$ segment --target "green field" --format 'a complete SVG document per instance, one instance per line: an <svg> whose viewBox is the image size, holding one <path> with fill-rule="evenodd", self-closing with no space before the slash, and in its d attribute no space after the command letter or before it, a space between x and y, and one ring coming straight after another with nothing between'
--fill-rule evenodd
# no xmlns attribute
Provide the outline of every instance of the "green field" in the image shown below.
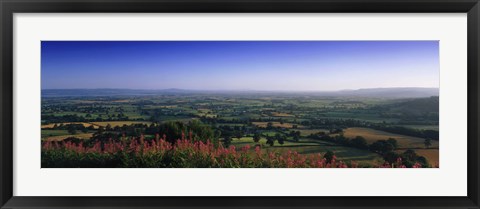
<svg viewBox="0 0 480 209"><path fill-rule="evenodd" d="M401 126L414 129L425 130L437 130L438 132L439 128L438 125L403 125Z"/></svg>
<svg viewBox="0 0 480 209"><path fill-rule="evenodd" d="M47 137L60 136L69 135L67 130L42 130L41 133L41 137L43 138Z"/></svg>
<svg viewBox="0 0 480 209"><path fill-rule="evenodd" d="M144 124L149 125L153 122L143 121L103 121L99 122L92 122L92 124L99 126L105 126L109 125L113 127L118 126L128 125L135 124Z"/></svg>
<svg viewBox="0 0 480 209"><path fill-rule="evenodd" d="M270 146L265 143L267 139L263 138L257 143L254 142L252 137L243 137L240 139L234 138L231 144L239 148L243 147L247 145L254 146L257 144L261 145L265 151L275 151L284 152L289 150L298 152L300 154L323 154L329 151L333 151L339 159L337 160L348 161L356 161L360 163L364 163L369 164L373 163L377 164L382 161L381 156L371 152L354 148L347 147L341 146L337 146L329 142L321 141L318 140L302 139L298 142L287 141L282 145L277 143L273 146Z"/></svg>

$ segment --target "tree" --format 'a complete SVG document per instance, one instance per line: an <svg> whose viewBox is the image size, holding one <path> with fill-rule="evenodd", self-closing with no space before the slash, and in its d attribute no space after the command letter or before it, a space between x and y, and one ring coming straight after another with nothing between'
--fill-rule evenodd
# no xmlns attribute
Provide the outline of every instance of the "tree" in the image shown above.
<svg viewBox="0 0 480 209"><path fill-rule="evenodd" d="M253 137L253 141L257 143L260 141L261 137L262 136L258 133L255 133Z"/></svg>
<svg viewBox="0 0 480 209"><path fill-rule="evenodd" d="M341 133L344 131L340 128L333 128L335 129L330 129L330 133L333 134Z"/></svg>
<svg viewBox="0 0 480 209"><path fill-rule="evenodd" d="M193 137L192 135L194 141L201 141L205 142L209 141L213 143L214 144L218 143L218 139L216 138L215 137L215 133L212 128L208 125L202 123L201 121L197 120L191 120L193 121L188 122L186 129L189 130L185 133L191 132L193 133Z"/></svg>
<svg viewBox="0 0 480 209"><path fill-rule="evenodd" d="M370 145L369 148L372 151L383 155L384 154L393 151L394 149L393 145L389 143L385 140L378 140Z"/></svg>
<svg viewBox="0 0 480 209"><path fill-rule="evenodd" d="M290 131L289 136L293 137L293 140L296 142L298 142L300 137L301 133L300 131Z"/></svg>
<svg viewBox="0 0 480 209"><path fill-rule="evenodd" d="M424 144L426 148L429 148L432 144L431 143L431 139L427 138L426 140L425 138Z"/></svg>
<svg viewBox="0 0 480 209"><path fill-rule="evenodd" d="M398 145L397 140L393 139L395 138L390 138L386 140L388 141L387 142L391 144L394 148L395 149L397 149Z"/></svg>
<svg viewBox="0 0 480 209"><path fill-rule="evenodd" d="M200 141L204 142L209 141L214 144L218 144L218 140L217 136L214 131L210 126L206 125L201 122L197 120L193 120L186 124L178 121L173 122L167 122L163 123L156 128L158 129L152 132L165 134L168 142L174 144L177 140L182 138L182 134L186 139L191 137L193 141ZM225 138L225 136L232 137L229 133L223 133Z"/></svg>
<svg viewBox="0 0 480 209"><path fill-rule="evenodd" d="M386 161L391 164L397 162L397 159L401 156L396 153L392 151L389 152L385 153L383 157L385 161Z"/></svg>
<svg viewBox="0 0 480 209"><path fill-rule="evenodd" d="M403 162L403 164L407 167L412 167L417 161L419 156L418 156L414 150L409 149L402 153L401 157Z"/></svg>
<svg viewBox="0 0 480 209"><path fill-rule="evenodd" d="M97 130L98 133L101 133L105 131L104 127L103 126L99 126L99 128Z"/></svg>
<svg viewBox="0 0 480 209"><path fill-rule="evenodd" d="M240 140L242 138L244 134L243 135L243 131L236 131L235 134L236 138L238 138Z"/></svg>
<svg viewBox="0 0 480 209"><path fill-rule="evenodd" d="M278 132L275 136L275 138L278 142L279 144L283 145L285 140L284 136L279 134Z"/></svg>
<svg viewBox="0 0 480 209"><path fill-rule="evenodd" d="M223 141L223 145L226 147L229 147L231 145L232 139L230 136L226 136Z"/></svg>
<svg viewBox="0 0 480 209"><path fill-rule="evenodd" d="M67 130L69 134L74 135L76 134L76 130L74 126L68 126L68 129Z"/></svg>
<svg viewBox="0 0 480 209"><path fill-rule="evenodd" d="M326 158L327 163L331 163L335 154L330 150L328 150L324 155L325 160Z"/></svg>
<svg viewBox="0 0 480 209"><path fill-rule="evenodd" d="M359 148L364 149L368 148L368 146L367 142L365 138L361 136L357 136L351 140L351 144L354 148L355 147Z"/></svg>
<svg viewBox="0 0 480 209"><path fill-rule="evenodd" d="M299 142L299 136L298 135L294 135L293 138L293 139L295 142Z"/></svg>
<svg viewBox="0 0 480 209"><path fill-rule="evenodd" d="M275 145L274 144L275 139L273 137L269 136L266 137L267 141L266 144L270 145L271 146Z"/></svg>
<svg viewBox="0 0 480 209"><path fill-rule="evenodd" d="M421 156L419 156L418 158L417 156L416 162L417 162L421 164L423 168L429 167L430 165L428 161L425 157Z"/></svg>

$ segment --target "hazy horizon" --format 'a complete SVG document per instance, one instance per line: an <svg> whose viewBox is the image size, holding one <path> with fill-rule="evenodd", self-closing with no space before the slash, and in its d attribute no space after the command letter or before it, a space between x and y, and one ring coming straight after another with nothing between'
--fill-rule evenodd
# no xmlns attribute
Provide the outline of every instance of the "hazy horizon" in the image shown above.
<svg viewBox="0 0 480 209"><path fill-rule="evenodd" d="M211 91L334 91L381 88L439 88L439 60L438 41L42 41L42 66L41 70L42 90L55 89L112 89L157 90L173 89Z"/></svg>
<svg viewBox="0 0 480 209"><path fill-rule="evenodd" d="M146 89L124 88L58 88L40 89L43 90L138 90L153 91L172 90L195 91L261 91L284 92L326 92L349 91L367 90L380 89L386 89L384 90L391 89L440 89L437 87L380 87L376 88L370 88L350 89L328 90L269 90L247 89L239 89L225 90L219 89L219 90L197 89L186 89L176 88L154 89Z"/></svg>

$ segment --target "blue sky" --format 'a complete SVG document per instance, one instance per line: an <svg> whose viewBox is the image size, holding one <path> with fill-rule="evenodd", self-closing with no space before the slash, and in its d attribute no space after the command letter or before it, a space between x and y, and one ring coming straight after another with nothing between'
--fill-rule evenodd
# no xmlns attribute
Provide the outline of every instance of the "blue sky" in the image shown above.
<svg viewBox="0 0 480 209"><path fill-rule="evenodd" d="M42 89L107 88L138 89L166 89L170 88L208 90L276 90L299 91L326 91L348 89L391 87L439 87L439 50L438 41L42 41L41 68Z"/></svg>

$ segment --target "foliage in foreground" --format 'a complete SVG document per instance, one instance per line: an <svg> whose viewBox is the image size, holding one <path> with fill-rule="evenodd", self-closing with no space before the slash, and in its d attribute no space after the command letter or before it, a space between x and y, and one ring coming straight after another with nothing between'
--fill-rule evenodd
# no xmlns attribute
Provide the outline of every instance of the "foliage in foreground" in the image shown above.
<svg viewBox="0 0 480 209"><path fill-rule="evenodd" d="M304 155L289 151L284 153L264 151L258 146L253 148L248 145L238 150L233 146L226 148L220 145L216 146L209 141L204 142L187 139L182 135L181 139L177 140L173 143L167 142L165 134L162 139L157 135L154 140L145 140L143 136L136 139L118 141L110 140L106 142L97 141L94 145L86 145L81 141L42 142L42 168L91 168L95 167L110 168L120 167L127 168L350 168L358 168L358 163L352 161L347 163L337 160L333 153L328 152L324 155L318 154ZM376 166L382 168L405 168L400 157L395 163L386 163ZM416 163L412 168L420 168L422 164Z"/></svg>

